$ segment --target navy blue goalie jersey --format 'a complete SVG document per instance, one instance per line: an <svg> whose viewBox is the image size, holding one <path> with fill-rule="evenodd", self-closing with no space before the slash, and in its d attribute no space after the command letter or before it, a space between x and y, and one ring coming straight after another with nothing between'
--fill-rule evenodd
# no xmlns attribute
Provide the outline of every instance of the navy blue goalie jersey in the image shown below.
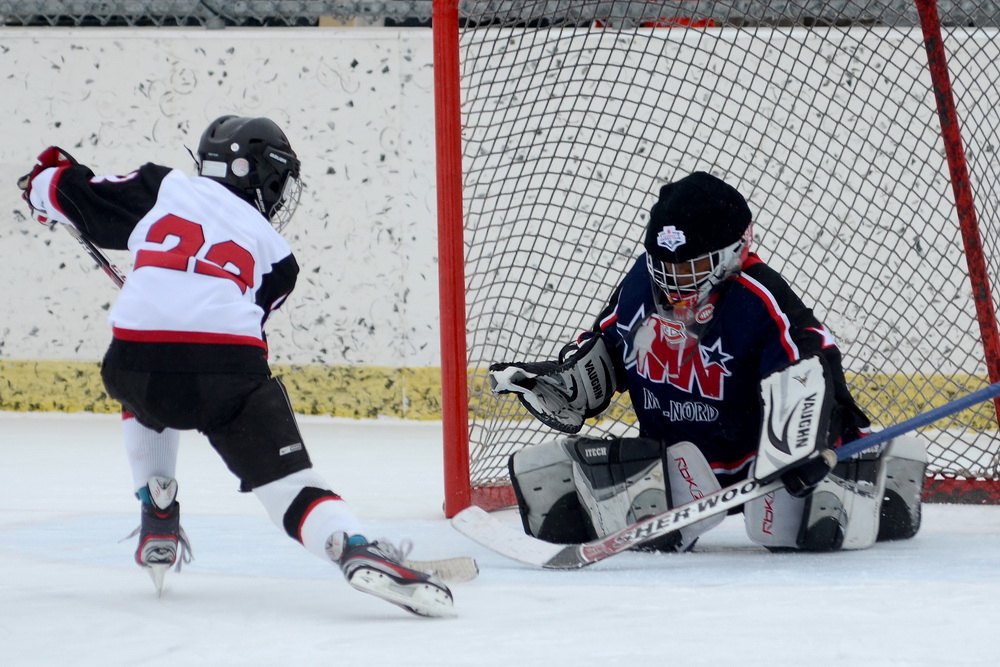
<svg viewBox="0 0 1000 667"><path fill-rule="evenodd" d="M629 393L642 435L670 443L687 440L699 447L723 485L745 477L756 452L762 419L759 386L761 379L800 359L817 354L825 356L835 390L830 442L832 447L865 434L870 422L853 400L844 378L840 352L831 334L777 272L751 253L739 274L725 281L698 310L682 315L656 304L644 254L636 261L615 292L596 323L617 366L620 386Z"/></svg>

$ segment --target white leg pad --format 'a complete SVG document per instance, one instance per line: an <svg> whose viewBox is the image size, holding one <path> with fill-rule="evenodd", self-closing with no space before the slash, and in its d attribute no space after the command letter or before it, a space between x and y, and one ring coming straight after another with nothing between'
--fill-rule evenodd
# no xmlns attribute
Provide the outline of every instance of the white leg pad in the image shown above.
<svg viewBox="0 0 1000 667"><path fill-rule="evenodd" d="M528 501L527 506L521 509L532 536L538 534L549 511L557 501L566 495L575 492L573 463L564 446L565 438L530 446L518 451L512 458L512 468L518 484Z"/></svg>
<svg viewBox="0 0 1000 667"><path fill-rule="evenodd" d="M549 538L551 528L542 529L546 520L558 516L560 521L573 522L573 514L582 514L575 535L593 530L599 537L623 529L641 519L693 501L719 490L720 484L701 452L691 442L680 442L663 451L658 442L644 439L608 440L567 438L519 450L512 458L512 470L521 503L522 518L528 534ZM680 550L690 548L699 535L719 524L726 517L722 513L681 530L678 540ZM668 550L676 548L665 543L659 543L649 548ZM565 511L567 497L573 498L571 510Z"/></svg>
<svg viewBox="0 0 1000 667"><path fill-rule="evenodd" d="M719 482L700 450L693 443L684 441L672 445L666 449L665 455L672 507L678 507L704 497L721 489ZM682 529L680 551L685 551L692 547L698 537L721 523L725 519L726 513L720 513Z"/></svg>
<svg viewBox="0 0 1000 667"><path fill-rule="evenodd" d="M662 461L658 460L623 483L598 489L592 487L587 476L581 469L581 464L573 461L574 481L578 498L590 517L596 531L602 536L624 529L636 520L633 511L633 500L637 500L641 507L650 506L664 511L668 508L663 480L664 476Z"/></svg>
<svg viewBox="0 0 1000 667"><path fill-rule="evenodd" d="M869 457L859 463L840 464L837 469L822 481L807 499L794 498L783 489L746 503L744 510L747 533L751 540L768 548L814 548L823 550L839 548L835 545L831 546L808 547L807 529L823 518L838 522L844 535L839 549L855 550L868 548L874 544L879 534L880 509L886 482L885 460ZM824 544L829 544L832 540L824 540Z"/></svg>
<svg viewBox="0 0 1000 667"><path fill-rule="evenodd" d="M922 493L927 462L926 446L921 438L910 436L901 436L890 441L885 454L886 482L880 515L878 540L895 540L912 538L919 530L922 512Z"/></svg>
<svg viewBox="0 0 1000 667"><path fill-rule="evenodd" d="M869 548L875 543L878 534L880 509L885 487L886 477L884 461L879 467L876 480L870 482L846 481L832 475L827 477L819 486L817 491L828 488L840 499L847 514L847 523L842 550L856 550Z"/></svg>
<svg viewBox="0 0 1000 667"><path fill-rule="evenodd" d="M761 497L750 501L744 505L744 521L748 537L757 544L770 548L797 548L797 539L803 519L806 502L804 498L795 498L782 488Z"/></svg>

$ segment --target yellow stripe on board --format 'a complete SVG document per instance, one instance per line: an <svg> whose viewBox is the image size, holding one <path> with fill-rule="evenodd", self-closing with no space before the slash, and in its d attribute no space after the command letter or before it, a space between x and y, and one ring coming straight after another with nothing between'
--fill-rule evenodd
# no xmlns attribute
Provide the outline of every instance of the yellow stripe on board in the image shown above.
<svg viewBox="0 0 1000 667"><path fill-rule="evenodd" d="M859 405L877 426L889 426L911 418L988 386L989 382L986 378L970 375L958 375L949 377L941 375L915 376L879 374L866 375L858 374L847 374L846 378ZM991 401L987 401L952 416L954 425L961 425L977 430L997 430L996 412ZM635 418L628 396L619 396L605 414L605 419L634 424ZM485 371L481 371L476 378L469 379L475 393L486 392ZM485 414L493 408L487 404L491 399L487 399L479 419L486 420L496 415ZM525 411L520 411L525 419L534 419Z"/></svg>
<svg viewBox="0 0 1000 667"><path fill-rule="evenodd" d="M273 373L280 377L288 390L294 409L301 414L357 418L391 417L416 420L437 420L441 418L440 391L440 371L437 367L412 369L360 366L284 365L274 364ZM120 411L120 405L107 396L100 377L99 362L2 360L0 364L0 410L114 413Z"/></svg>
<svg viewBox="0 0 1000 667"><path fill-rule="evenodd" d="M417 420L441 420L441 381L439 368L400 368L341 365L275 365L272 371L284 381L296 412L301 414L356 418L390 417ZM98 362L22 360L0 360L0 410L115 413L121 407L107 396L100 378ZM895 424L987 386L989 380L975 376L910 376L879 374L868 375L849 374L847 378L860 405L878 425ZM997 429L997 422L991 403L984 403L956 415L956 421L978 430ZM627 421L634 420L626 398L612 407L609 416ZM474 394L486 391L484 371L470 372L469 383Z"/></svg>
<svg viewBox="0 0 1000 667"><path fill-rule="evenodd" d="M888 425L898 423L989 386L988 378L970 375L947 376L936 374L921 376L892 375L879 373L871 375L847 374L846 378L859 405L872 419L875 424ZM956 414L953 418L954 423L965 425L976 430L991 430L997 428L996 412L990 400Z"/></svg>

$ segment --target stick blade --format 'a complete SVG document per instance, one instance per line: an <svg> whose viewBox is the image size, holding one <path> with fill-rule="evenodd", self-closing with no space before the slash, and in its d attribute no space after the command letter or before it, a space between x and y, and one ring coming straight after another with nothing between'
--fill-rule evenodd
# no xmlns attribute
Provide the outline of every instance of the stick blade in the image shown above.
<svg viewBox="0 0 1000 667"><path fill-rule="evenodd" d="M437 579L447 584L464 583L475 579L479 573L478 563L472 557L454 557L445 559L431 560L408 560L403 563L406 567L433 575Z"/></svg>
<svg viewBox="0 0 1000 667"><path fill-rule="evenodd" d="M456 514L451 520L451 525L462 534L489 549L514 560L537 567L547 567L549 562L568 548L564 545L554 544L537 539L517 530L506 523L495 518L479 507L472 506Z"/></svg>

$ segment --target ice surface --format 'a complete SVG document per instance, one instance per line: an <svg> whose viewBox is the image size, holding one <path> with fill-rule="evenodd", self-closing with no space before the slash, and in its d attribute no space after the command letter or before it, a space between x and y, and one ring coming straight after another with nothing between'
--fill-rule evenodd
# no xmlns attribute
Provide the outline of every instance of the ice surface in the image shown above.
<svg viewBox="0 0 1000 667"><path fill-rule="evenodd" d="M740 517L731 517L700 541L698 552L684 555L624 554L577 572L537 571L488 552L451 529L442 514L441 424L306 418L301 423L315 466L364 519L371 537L413 538L415 559L475 555L482 571L478 580L454 586L458 619L422 620L349 588L335 568L308 553L274 528L253 496L236 493L237 483L200 434L183 435L179 465L181 512L196 557L181 573L169 572L162 597L157 599L148 576L132 563L134 540L118 542L137 525L138 517L116 418L96 415L33 415L0 412L0 663L7 666L370 665L502 666L527 665L845 665L942 666L999 664L995 630L1000 614L1000 507L926 506L923 530L914 540L842 554L769 554L746 540ZM514 511L501 514L516 524Z"/></svg>

